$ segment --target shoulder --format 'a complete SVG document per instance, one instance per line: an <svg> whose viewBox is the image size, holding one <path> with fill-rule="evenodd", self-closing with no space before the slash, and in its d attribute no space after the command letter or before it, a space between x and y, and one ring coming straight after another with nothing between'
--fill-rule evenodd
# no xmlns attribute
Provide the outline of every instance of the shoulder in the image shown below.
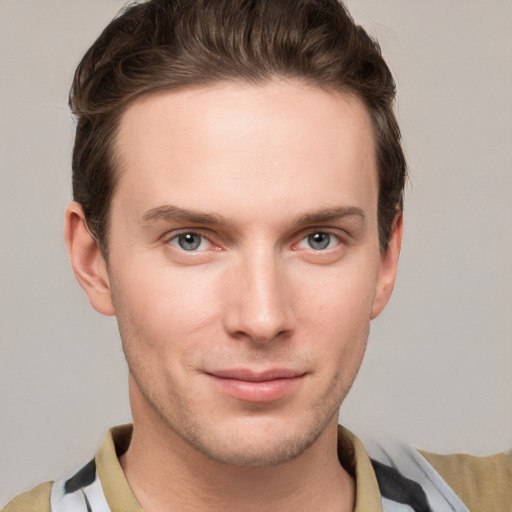
<svg viewBox="0 0 512 512"><path fill-rule="evenodd" d="M17 496L11 501L6 506L1 512L51 512L50 500L50 496L52 488L52 482L45 482L35 487L31 490L23 493Z"/></svg>
<svg viewBox="0 0 512 512"><path fill-rule="evenodd" d="M471 511L490 510L509 510L512 505L512 452L485 457L480 457L464 454L438 455L420 451L422 455L434 468Z"/></svg>

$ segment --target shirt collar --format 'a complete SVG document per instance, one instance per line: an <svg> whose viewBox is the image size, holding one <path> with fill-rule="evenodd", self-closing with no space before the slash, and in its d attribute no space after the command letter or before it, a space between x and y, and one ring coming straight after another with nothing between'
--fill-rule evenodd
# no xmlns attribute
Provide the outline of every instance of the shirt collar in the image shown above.
<svg viewBox="0 0 512 512"><path fill-rule="evenodd" d="M122 425L109 430L105 436L95 459L98 473L106 500L112 510L122 510L126 512L142 512L142 508L135 497L128 484L118 459L127 449L130 442L133 429L132 425ZM348 430L339 425L338 430L338 455L340 462L356 481L356 497L355 512L382 512L381 498L376 478L369 458L360 440Z"/></svg>

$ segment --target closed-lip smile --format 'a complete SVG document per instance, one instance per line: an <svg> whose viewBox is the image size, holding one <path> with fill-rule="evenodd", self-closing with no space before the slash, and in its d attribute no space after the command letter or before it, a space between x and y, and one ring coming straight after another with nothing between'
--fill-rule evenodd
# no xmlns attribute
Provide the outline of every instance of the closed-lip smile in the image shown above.
<svg viewBox="0 0 512 512"><path fill-rule="evenodd" d="M249 402L271 402L287 396L291 393L299 386L306 374L305 372L283 368L275 368L262 371L257 371L245 368L231 369L215 370L204 373L209 376L220 391L238 400Z"/></svg>

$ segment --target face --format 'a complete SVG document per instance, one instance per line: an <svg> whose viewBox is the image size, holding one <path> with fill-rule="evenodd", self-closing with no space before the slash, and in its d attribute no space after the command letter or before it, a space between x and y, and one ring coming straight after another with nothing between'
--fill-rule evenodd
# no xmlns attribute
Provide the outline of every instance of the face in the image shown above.
<svg viewBox="0 0 512 512"><path fill-rule="evenodd" d="M140 100L129 108L122 120L116 146L120 159L120 181L112 203L108 280L113 309L96 304L99 311L116 314L131 377L131 392L134 421L149 421L172 433L188 445L218 461L243 467L280 463L297 456L316 441L328 426L336 424L338 410L354 379L363 356L371 319L382 310L391 292L396 264L395 243L384 255L379 251L377 213L378 182L370 120L362 104L355 98L294 83L275 82L260 86L230 84L163 93Z"/></svg>

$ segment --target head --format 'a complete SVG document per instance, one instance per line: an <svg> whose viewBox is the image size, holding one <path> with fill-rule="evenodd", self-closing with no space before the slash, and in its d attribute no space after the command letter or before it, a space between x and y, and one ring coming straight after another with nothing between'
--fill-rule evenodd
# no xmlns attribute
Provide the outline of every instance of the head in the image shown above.
<svg viewBox="0 0 512 512"><path fill-rule="evenodd" d="M395 86L376 46L336 1L258 0L243 2L236 0L161 0L135 5L110 24L79 65L70 100L78 121L73 163L75 201L67 212L67 241L74 270L92 305L103 314L116 315L130 372L130 394L136 432L159 432L187 455L200 453L220 463L248 467L282 463L301 455L336 427L337 412L361 364L371 320L382 311L393 289L401 237L401 205L405 166L392 107Z"/></svg>
<svg viewBox="0 0 512 512"><path fill-rule="evenodd" d="M280 78L296 80L329 91L350 93L362 101L370 116L375 143L379 184L379 237L382 251L386 248L393 220L402 207L406 165L400 141L400 132L393 110L395 83L377 45L361 27L356 25L342 4L336 0L257 0L242 2L231 0L153 0L128 7L118 18L113 20L85 55L77 69L70 94L70 106L78 121L73 156L73 198L82 205L90 229L100 244L104 257L108 259L109 221L110 206L119 176L115 140L123 113L139 98L162 91L226 82L260 84Z"/></svg>

